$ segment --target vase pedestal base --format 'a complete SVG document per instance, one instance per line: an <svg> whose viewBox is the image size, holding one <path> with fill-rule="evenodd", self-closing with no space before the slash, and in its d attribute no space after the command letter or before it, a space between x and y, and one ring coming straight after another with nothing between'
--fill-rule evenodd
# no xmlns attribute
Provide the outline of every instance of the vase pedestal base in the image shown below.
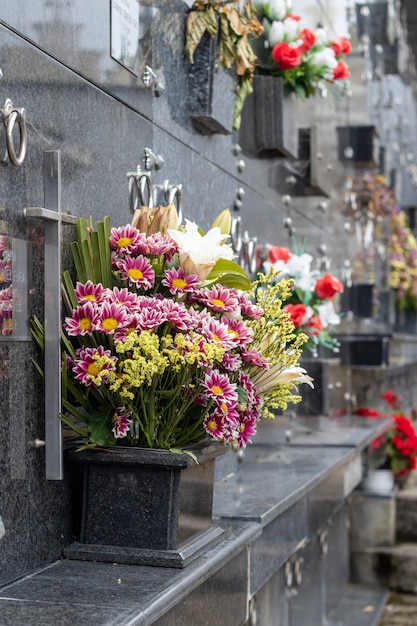
<svg viewBox="0 0 417 626"><path fill-rule="evenodd" d="M202 532L180 546L175 550L156 550L140 548L87 544L75 542L64 549L63 556L68 559L87 561L95 561L134 565L158 566L163 567L183 568L220 541L224 533L222 528L214 526Z"/></svg>

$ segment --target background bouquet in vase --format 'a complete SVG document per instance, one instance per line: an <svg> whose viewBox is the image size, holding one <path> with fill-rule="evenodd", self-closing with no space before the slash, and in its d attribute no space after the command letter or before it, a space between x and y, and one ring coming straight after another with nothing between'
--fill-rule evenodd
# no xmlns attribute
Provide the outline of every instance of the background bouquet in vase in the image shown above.
<svg viewBox="0 0 417 626"><path fill-rule="evenodd" d="M344 60L345 56L351 52L351 44L345 37L330 38L324 28L320 27L314 31L306 27L301 17L292 13L291 9L287 8L285 0L253 0L264 29L264 49L261 53L257 48L259 70L263 73L282 77L287 91L295 93L299 98L304 99L314 95L318 87L324 96L326 85L344 85L350 74L348 66Z"/></svg>
<svg viewBox="0 0 417 626"><path fill-rule="evenodd" d="M316 357L319 345L336 352L339 348L339 343L336 338L330 335L332 328L340 323L340 316L337 312L334 303L336 295L342 292L344 288L342 283L334 276L328 272L321 272L312 268L313 257L307 253L296 254L286 247L269 246L267 254L267 258L264 264L266 270L272 269L278 273L278 279L291 279L291 294L284 307L295 327L296 332L304 333L308 336L308 340L304 345L304 349L309 350Z"/></svg>

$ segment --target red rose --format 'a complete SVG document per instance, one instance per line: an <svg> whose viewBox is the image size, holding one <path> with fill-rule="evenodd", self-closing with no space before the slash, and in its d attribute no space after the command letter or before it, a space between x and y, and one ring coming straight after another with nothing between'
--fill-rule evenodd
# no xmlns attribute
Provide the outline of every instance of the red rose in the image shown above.
<svg viewBox="0 0 417 626"><path fill-rule="evenodd" d="M318 336L323 329L323 325L321 320L319 316L314 315L309 319L308 324L308 331L311 336Z"/></svg>
<svg viewBox="0 0 417 626"><path fill-rule="evenodd" d="M299 37L302 41L302 43L300 47L303 53L308 51L315 43L316 42L316 38L315 34L309 29L305 28L299 32Z"/></svg>
<svg viewBox="0 0 417 626"><path fill-rule="evenodd" d="M291 251L288 248L275 246L270 246L268 253L268 259L271 263L275 263L276 261L281 260L285 262L285 263L289 261L292 255Z"/></svg>
<svg viewBox="0 0 417 626"><path fill-rule="evenodd" d="M304 304L300 304L292 305L294 304L289 304L284 306L284 310L289 314L291 320L295 327L300 327L305 319L307 312L307 308Z"/></svg>
<svg viewBox="0 0 417 626"><path fill-rule="evenodd" d="M349 69L346 63L342 61L339 61L337 65L334 69L333 72L333 76L334 80L342 80L348 78L350 74Z"/></svg>
<svg viewBox="0 0 417 626"><path fill-rule="evenodd" d="M319 299L331 299L339 292L343 292L344 288L342 283L337 279L328 273L326 273L323 277L317 279L314 290Z"/></svg>
<svg viewBox="0 0 417 626"><path fill-rule="evenodd" d="M336 57L349 54L351 51L351 45L350 41L343 37L338 37L331 43L331 47L334 51Z"/></svg>
<svg viewBox="0 0 417 626"><path fill-rule="evenodd" d="M286 70L291 69L300 65L301 61L301 57L302 51L298 48L294 48L290 46L287 42L279 42L273 47L272 54L273 58L281 70Z"/></svg>
<svg viewBox="0 0 417 626"><path fill-rule="evenodd" d="M301 17L297 15L293 14L289 14L286 18L287 19L291 19L295 21L301 21Z"/></svg>

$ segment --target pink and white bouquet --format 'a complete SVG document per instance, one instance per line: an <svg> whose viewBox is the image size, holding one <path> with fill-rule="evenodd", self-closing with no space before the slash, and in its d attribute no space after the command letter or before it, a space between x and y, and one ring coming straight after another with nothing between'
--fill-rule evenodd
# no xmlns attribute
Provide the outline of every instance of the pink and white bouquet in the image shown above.
<svg viewBox="0 0 417 626"><path fill-rule="evenodd" d="M243 449L252 439L259 419L298 400L296 383L312 381L298 364L303 338L294 341L294 327L284 310L281 299L290 294L286 283L271 284L262 276L257 283L258 299L254 300L248 291L252 286L245 272L232 259L233 254L225 233L228 214L223 213L204 236L195 223L187 221L185 228L177 228L174 220L169 220L173 227L150 233L148 215L144 232L131 225L111 229L108 217L95 228L84 219L77 220L78 238L72 247L77 279L73 280L67 270L63 277L64 302L67 313L63 326L63 413L60 418L90 446L126 445L151 448L178 449L208 437ZM42 327L36 321L34 334L41 346ZM171 205L163 208L172 215Z"/></svg>
<svg viewBox="0 0 417 626"><path fill-rule="evenodd" d="M327 84L339 84L349 78L350 72L347 64L344 59L351 51L351 45L348 39L341 37L331 38L323 27L318 28L314 31L305 26L300 16L293 14L291 10L287 9L285 0L254 0L254 5L264 28L265 36L265 54L258 59L261 73L281 76L288 91L295 92L298 97L304 99L314 94L317 88L324 89Z"/></svg>
<svg viewBox="0 0 417 626"><path fill-rule="evenodd" d="M291 295L284 306L284 310L288 313L297 331L305 333L309 339L304 347L316 355L319 344L333 351L338 351L339 345L338 340L330 335L332 328L340 323L340 316L337 312L334 303L336 295L342 292L344 288L342 283L334 276L328 272L324 273L311 268L313 257L307 253L295 254L285 247L270 246L264 266L267 271L272 269L278 273L279 279L291 279L292 289Z"/></svg>
<svg viewBox="0 0 417 626"><path fill-rule="evenodd" d="M13 299L12 276L12 264L8 237L4 236L0 236L0 331L2 336L8 336L13 334Z"/></svg>

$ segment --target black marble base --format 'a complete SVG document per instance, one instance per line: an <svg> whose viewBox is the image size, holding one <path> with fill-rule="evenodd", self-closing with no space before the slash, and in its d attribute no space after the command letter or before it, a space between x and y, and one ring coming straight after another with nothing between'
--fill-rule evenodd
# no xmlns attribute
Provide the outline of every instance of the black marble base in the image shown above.
<svg viewBox="0 0 417 626"><path fill-rule="evenodd" d="M224 531L221 527L212 526L211 528L195 536L192 540L185 542L176 550L156 550L135 548L119 546L110 546L91 544L86 544L75 542L66 548L63 553L65 558L86 561L114 563L133 565L141 565L182 568L188 565L203 553L215 545L223 537Z"/></svg>

